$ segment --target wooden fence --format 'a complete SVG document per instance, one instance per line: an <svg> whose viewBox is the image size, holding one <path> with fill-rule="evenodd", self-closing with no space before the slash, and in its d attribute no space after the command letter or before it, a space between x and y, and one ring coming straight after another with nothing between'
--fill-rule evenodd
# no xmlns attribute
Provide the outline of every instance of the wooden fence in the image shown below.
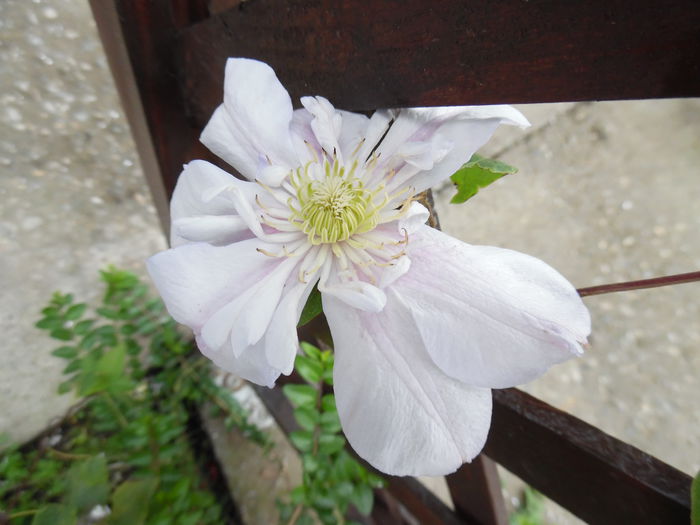
<svg viewBox="0 0 700 525"><path fill-rule="evenodd" d="M224 62L229 55L261 59L273 67L294 100L306 94L321 94L343 109L363 111L389 107L542 102L700 96L700 9L695 1L595 0L566 2L551 0L441 0L375 0L91 0L91 5L164 229L169 228L168 201L183 164L197 157L221 163L198 142L199 133L222 97ZM587 522L618 524L688 524L690 477L643 452L516 389L494 390L493 424L483 455L446 478L456 510L452 511L412 478L391 478L387 489L379 492L371 523L456 524L460 523L507 524L507 519L494 463L498 463ZM295 429L291 409L279 389L258 391L285 431ZM699 280L700 272L648 281L583 289L581 295Z"/></svg>

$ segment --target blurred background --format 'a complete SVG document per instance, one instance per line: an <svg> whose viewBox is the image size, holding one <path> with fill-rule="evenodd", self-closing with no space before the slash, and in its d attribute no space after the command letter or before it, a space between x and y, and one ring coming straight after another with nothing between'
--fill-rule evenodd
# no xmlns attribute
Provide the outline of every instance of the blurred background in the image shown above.
<svg viewBox="0 0 700 525"><path fill-rule="evenodd" d="M97 271L109 263L145 275L144 259L166 246L86 0L3 0L0 4L0 304L1 310L0 429L16 441L27 441L64 413L76 399L56 394L64 363L49 354L56 344L33 327L53 290L71 291L88 300L98 296ZM434 191L442 229L466 242L511 248L539 257L556 268L578 287L700 270L700 99L528 105L518 107L534 124L528 130L502 129L480 153L519 167L519 173L503 178L462 206L448 204L454 191L448 183ZM700 469L700 321L700 283L586 298L594 321L590 348L584 357L561 365L523 389L692 475ZM574 520L552 506L545 520L556 524ZM517 482L508 482L509 498L518 498Z"/></svg>

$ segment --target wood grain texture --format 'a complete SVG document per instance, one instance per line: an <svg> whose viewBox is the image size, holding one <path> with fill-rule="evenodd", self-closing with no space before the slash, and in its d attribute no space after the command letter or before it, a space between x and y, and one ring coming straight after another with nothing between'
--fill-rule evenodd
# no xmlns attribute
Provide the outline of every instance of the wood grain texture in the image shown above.
<svg viewBox="0 0 700 525"><path fill-rule="evenodd" d="M465 464L455 473L446 476L446 480L457 514L466 519L471 519L484 525L509 525L508 516L502 494L500 481L495 463L484 454L479 454L471 463Z"/></svg>
<svg viewBox="0 0 700 525"><path fill-rule="evenodd" d="M484 452L496 461L534 487L587 522L599 524L687 524L690 516L690 476L576 418L516 389L493 390L494 406L492 425Z"/></svg>
<svg viewBox="0 0 700 525"><path fill-rule="evenodd" d="M344 110L370 110L383 107L542 102L700 96L700 12L696 0L598 0L563 2L556 0L484 0L431 2L423 0L385 0L378 2L319 0L250 0L184 30L179 39L185 95L191 115L202 125L221 98L224 63L228 56L254 57L272 65L296 102L300 95L323 95Z"/></svg>

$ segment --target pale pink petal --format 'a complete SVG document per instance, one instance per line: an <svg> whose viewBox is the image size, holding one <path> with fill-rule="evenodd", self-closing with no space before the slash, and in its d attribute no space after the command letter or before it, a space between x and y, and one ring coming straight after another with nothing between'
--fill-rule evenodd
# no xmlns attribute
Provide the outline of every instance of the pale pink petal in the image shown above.
<svg viewBox="0 0 700 525"><path fill-rule="evenodd" d="M148 259L147 268L169 312L175 320L197 331L219 310L250 287L254 283L265 277L281 262L257 252L256 248L260 247L271 248L257 239L250 239L225 246L219 247L204 243L192 243L161 252Z"/></svg>
<svg viewBox="0 0 700 525"><path fill-rule="evenodd" d="M201 329L201 335L206 345L212 348L220 348L228 340L237 358L245 348L258 342L262 338L279 303L284 290L284 286L298 261L288 258L281 259L273 259L275 266L267 268L267 272L259 274L256 279L250 279L245 282L244 289L236 295L226 304L213 313Z"/></svg>
<svg viewBox="0 0 700 525"><path fill-rule="evenodd" d="M249 347L244 350L239 357L235 357L231 349L228 345L218 349L210 349L201 339L201 337L196 337L197 344L203 354L219 367L244 379L254 383L272 388L275 382L280 375L280 371L269 365L266 360L265 355L264 346L262 341L255 345Z"/></svg>
<svg viewBox="0 0 700 525"><path fill-rule="evenodd" d="M318 286L319 291L324 295L336 297L351 307L370 312L377 312L381 311L386 303L386 295L380 288L370 283L355 278L351 280L344 281L339 278L339 272L336 262L328 262L324 267Z"/></svg>
<svg viewBox="0 0 700 525"><path fill-rule="evenodd" d="M239 180L207 161L196 160L185 165L176 185L171 202L170 209L173 226L171 232L171 245L175 247L188 242L208 242L214 244L226 244L252 237L240 219L229 190L236 189L252 200L258 188L255 184Z"/></svg>
<svg viewBox="0 0 700 525"><path fill-rule="evenodd" d="M311 128L318 143L325 150L328 155L332 155L339 152L340 148L338 142L342 125L342 118L329 101L323 97L302 97L301 102L304 107L313 117L310 123Z"/></svg>
<svg viewBox="0 0 700 525"><path fill-rule="evenodd" d="M378 110L371 116L364 134L364 140L357 154L356 158L362 163L366 160L375 149L389 127L394 117L394 112L389 110Z"/></svg>
<svg viewBox="0 0 700 525"><path fill-rule="evenodd" d="M424 225L410 237L408 252L412 265L410 271L390 287L397 300L406 310L433 360L447 374L466 383L482 387L503 388L528 382L539 376L551 366L581 353L581 346L590 332L590 319L587 309L571 284L553 269L538 259L514 251L493 247L471 246Z"/></svg>
<svg viewBox="0 0 700 525"><path fill-rule="evenodd" d="M466 106L462 107L432 108L414 108L401 110L377 150L383 160L385 166L398 170L407 165L408 169L404 170L403 176L396 179L397 184L412 186L416 192L421 192L437 184L451 175L472 156L474 152L486 142L501 123L523 126L529 125L526 119L516 110L509 106Z"/></svg>
<svg viewBox="0 0 700 525"><path fill-rule="evenodd" d="M399 232L404 230L409 234L411 234L427 222L430 216L429 210L419 202L413 201L411 203L407 214L398 221Z"/></svg>
<svg viewBox="0 0 700 525"><path fill-rule="evenodd" d="M296 166L298 160L291 141L290 128L292 117L292 104L288 94L277 78L273 70L266 64L255 60L239 58L227 60L224 89L224 104L217 109L201 136L201 141L214 152L230 164L244 176L251 180L255 179L259 170L268 160L274 164L291 168Z"/></svg>
<svg viewBox="0 0 700 525"><path fill-rule="evenodd" d="M348 162L352 159L352 155L360 146L366 134L370 119L364 115L356 113L341 110L337 110L342 118L342 125L340 134L338 138L339 147L344 159ZM359 160L364 162L364 159Z"/></svg>
<svg viewBox="0 0 700 525"><path fill-rule="evenodd" d="M307 300L314 286L314 282L303 283L297 282L286 293L285 297L280 302L265 335L265 352L268 363L273 367L280 370L286 376L292 372L298 347L298 337L296 327Z"/></svg>
<svg viewBox="0 0 700 525"><path fill-rule="evenodd" d="M329 321L335 346L334 386L338 411L345 435L356 452L376 468L391 475L446 475L476 456L484 445L490 424L491 399L490 390L465 385L445 375L431 360L422 344L420 336L407 310L395 307L390 296L384 311L377 313L361 312L334 298L323 295L324 312Z"/></svg>

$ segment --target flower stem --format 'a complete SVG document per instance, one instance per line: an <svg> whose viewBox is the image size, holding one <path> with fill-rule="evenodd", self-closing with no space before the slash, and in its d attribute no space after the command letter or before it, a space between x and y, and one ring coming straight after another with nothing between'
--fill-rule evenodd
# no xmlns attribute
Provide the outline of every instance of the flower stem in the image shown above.
<svg viewBox="0 0 700 525"><path fill-rule="evenodd" d="M47 450L52 454L61 459L70 460L77 460L88 459L92 457L92 456L85 454L76 454L63 452L54 448L50 447Z"/></svg>
<svg viewBox="0 0 700 525"><path fill-rule="evenodd" d="M128 426L128 422L115 401L112 397L108 392L103 392L102 394L104 398L110 406L117 419L119 423L122 428L126 428Z"/></svg>
<svg viewBox="0 0 700 525"><path fill-rule="evenodd" d="M295 508L292 515L291 516L286 525L294 525L301 515L301 514L303 510L303 506L299 503Z"/></svg>
<svg viewBox="0 0 700 525"><path fill-rule="evenodd" d="M639 280L607 284L577 289L579 295L583 297L623 291L643 289L700 281L700 271Z"/></svg>

